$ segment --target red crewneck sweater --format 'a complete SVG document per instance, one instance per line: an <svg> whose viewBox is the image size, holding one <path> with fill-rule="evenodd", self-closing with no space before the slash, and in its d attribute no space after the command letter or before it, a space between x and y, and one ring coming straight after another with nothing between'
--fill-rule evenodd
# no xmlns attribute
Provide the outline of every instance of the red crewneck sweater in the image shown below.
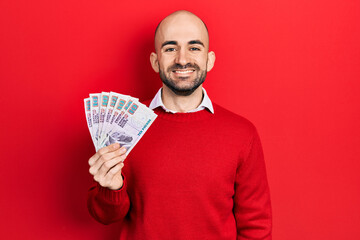
<svg viewBox="0 0 360 240"><path fill-rule="evenodd" d="M122 172L124 179L124 184L121 189L115 191L102 187L96 183L90 188L88 196L88 208L92 216L101 223L107 224L119 221L120 240L256 240L271 240L271 208L269 192L261 144L255 127L248 120L214 104L214 115L207 110L191 113L166 113L161 107L154 110L159 116L127 158Z"/></svg>

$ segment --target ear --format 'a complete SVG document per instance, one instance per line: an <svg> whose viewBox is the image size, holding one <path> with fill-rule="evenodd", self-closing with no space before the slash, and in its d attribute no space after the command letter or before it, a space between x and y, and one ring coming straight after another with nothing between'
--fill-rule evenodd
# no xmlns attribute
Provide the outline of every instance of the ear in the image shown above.
<svg viewBox="0 0 360 240"><path fill-rule="evenodd" d="M157 73L159 72L159 67L157 54L153 52L150 55L150 59L151 65L154 71Z"/></svg>
<svg viewBox="0 0 360 240"><path fill-rule="evenodd" d="M212 50L211 52L208 52L207 68L207 72L209 72L213 67L215 62L216 56L215 58L215 54Z"/></svg>

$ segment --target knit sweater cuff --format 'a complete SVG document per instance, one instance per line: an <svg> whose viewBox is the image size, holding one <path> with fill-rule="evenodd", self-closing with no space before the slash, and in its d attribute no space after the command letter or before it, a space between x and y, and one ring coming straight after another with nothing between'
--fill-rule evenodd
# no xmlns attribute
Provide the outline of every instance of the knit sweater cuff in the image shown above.
<svg viewBox="0 0 360 240"><path fill-rule="evenodd" d="M123 179L123 185L120 189L116 190L112 190L106 187L102 187L99 183L97 186L99 195L101 195L106 201L111 202L117 203L122 201L126 196L127 195L126 188L126 179L124 175L122 175Z"/></svg>

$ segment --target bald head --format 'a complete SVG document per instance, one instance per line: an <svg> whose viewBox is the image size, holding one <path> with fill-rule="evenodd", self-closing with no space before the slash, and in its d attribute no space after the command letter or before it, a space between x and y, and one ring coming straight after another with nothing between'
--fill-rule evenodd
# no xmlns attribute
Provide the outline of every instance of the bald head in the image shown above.
<svg viewBox="0 0 360 240"><path fill-rule="evenodd" d="M155 52L150 53L150 62L155 72L159 73L161 79L163 83L164 92L172 93L178 96L187 96L191 95L196 91L199 96L203 95L200 87L205 80L207 72L213 68L215 60L215 55L213 51L209 51L209 38L207 28L201 19L192 13L183 10L172 13L161 21L156 31L155 38Z"/></svg>
<svg viewBox="0 0 360 240"><path fill-rule="evenodd" d="M155 48L157 52L161 47L164 41L173 41L178 35L197 37L199 41L200 37L206 49L208 49L209 45L209 37L208 30L206 25L199 17L192 13L188 11L184 10L180 10L175 12L174 12L169 15L162 20L158 25L155 31ZM174 39L170 39L172 36Z"/></svg>

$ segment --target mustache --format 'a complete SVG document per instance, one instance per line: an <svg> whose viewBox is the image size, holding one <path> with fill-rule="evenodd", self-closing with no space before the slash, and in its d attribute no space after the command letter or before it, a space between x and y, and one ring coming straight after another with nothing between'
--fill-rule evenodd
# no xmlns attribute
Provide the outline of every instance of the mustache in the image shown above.
<svg viewBox="0 0 360 240"><path fill-rule="evenodd" d="M173 71L177 70L182 69L192 68L196 70L200 70L200 67L196 64L187 63L186 65L177 64L171 65L173 66L168 67L168 71Z"/></svg>

